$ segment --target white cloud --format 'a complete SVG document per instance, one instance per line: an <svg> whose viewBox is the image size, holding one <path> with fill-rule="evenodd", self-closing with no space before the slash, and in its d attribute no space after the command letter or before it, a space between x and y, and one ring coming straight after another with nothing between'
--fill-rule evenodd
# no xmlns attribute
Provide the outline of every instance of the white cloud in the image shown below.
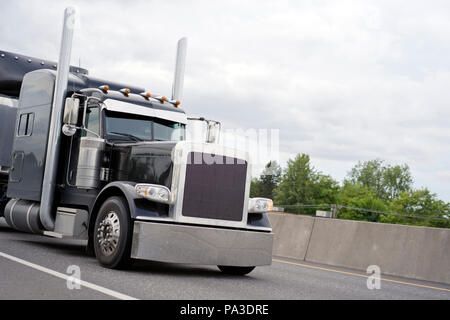
<svg viewBox="0 0 450 320"><path fill-rule="evenodd" d="M426 186L450 202L450 181L445 178L450 168L450 110L448 106L450 99L450 3L446 1L331 1L229 1L225 2L203 1L188 2L136 1L130 3L115 1L75 1L81 13L81 28L76 31L72 61L78 65L78 59L95 76L145 87L152 92L170 94L176 40L184 35L189 37L184 102L188 113L220 119L226 128L279 128L281 153L283 161L299 152L309 153L319 169L341 179L358 160L380 158L392 163L409 163L418 187ZM63 8L72 1L37 1L3 1L0 18L4 26L0 31L3 49L55 60L58 49Z"/></svg>

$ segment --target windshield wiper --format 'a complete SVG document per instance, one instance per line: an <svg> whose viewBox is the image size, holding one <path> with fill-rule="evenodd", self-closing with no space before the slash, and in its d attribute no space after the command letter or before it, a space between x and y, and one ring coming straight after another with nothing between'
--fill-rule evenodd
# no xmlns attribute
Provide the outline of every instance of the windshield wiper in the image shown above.
<svg viewBox="0 0 450 320"><path fill-rule="evenodd" d="M144 141L144 140L131 134L124 133L118 132L109 132L113 134L125 136L130 138L134 140L135 141Z"/></svg>

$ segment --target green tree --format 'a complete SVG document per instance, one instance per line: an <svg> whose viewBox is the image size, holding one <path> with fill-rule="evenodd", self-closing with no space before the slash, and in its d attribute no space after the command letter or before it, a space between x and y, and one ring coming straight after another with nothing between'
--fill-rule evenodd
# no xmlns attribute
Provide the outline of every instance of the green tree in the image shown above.
<svg viewBox="0 0 450 320"><path fill-rule="evenodd" d="M340 190L339 183L335 180L329 175L322 174L321 172L315 172L314 177L314 183L312 184L313 192L313 204L334 204L336 203L339 191Z"/></svg>
<svg viewBox="0 0 450 320"><path fill-rule="evenodd" d="M273 199L275 194L274 193L275 188L278 186L280 180L281 174L281 168L276 161L271 161L266 164L265 168L259 178L252 179L251 184L250 193L250 197L261 197Z"/></svg>
<svg viewBox="0 0 450 320"><path fill-rule="evenodd" d="M310 165L310 158L307 154L296 155L295 160L289 159L287 163L287 167L282 176L282 179L280 184L276 191L275 201L280 204L286 205L301 204L309 204L313 202L313 196L311 187L314 173L313 169Z"/></svg>
<svg viewBox="0 0 450 320"><path fill-rule="evenodd" d="M260 197L261 192L260 190L260 186L261 184L259 178L252 178L250 186L250 197L252 198L256 197Z"/></svg>
<svg viewBox="0 0 450 320"><path fill-rule="evenodd" d="M275 203L281 205L302 205L325 204L331 204L336 202L339 186L337 182L329 176L315 170L310 163L310 157L305 154L298 154L295 158L288 161L287 166L281 178L281 182L275 192ZM294 209L289 208L289 211L308 213L312 213L316 210Z"/></svg>
<svg viewBox="0 0 450 320"><path fill-rule="evenodd" d="M450 204L438 199L436 194L430 192L428 189L424 188L425 189L411 190L400 193L399 197L391 201L389 205L389 211L395 213L406 215L411 217L400 216L392 214L392 215L387 214L382 217L381 221L388 223L396 223L427 226L434 227L450 227Z"/></svg>
<svg viewBox="0 0 450 320"><path fill-rule="evenodd" d="M398 197L400 193L411 189L413 181L409 168L407 164L393 166L384 164L382 160L376 159L359 163L354 167L351 170L348 174L347 180L354 184L358 184L364 187L374 190L379 198L388 201Z"/></svg>
<svg viewBox="0 0 450 320"><path fill-rule="evenodd" d="M340 191L338 199L338 205L345 207L338 210L338 218L353 220L359 220L377 222L380 218L380 213L363 210L353 209L352 208L358 208L376 211L387 211L387 206L385 201L379 198L374 190L371 189L360 184L353 184L348 181L346 181ZM344 208L349 206L350 208Z"/></svg>

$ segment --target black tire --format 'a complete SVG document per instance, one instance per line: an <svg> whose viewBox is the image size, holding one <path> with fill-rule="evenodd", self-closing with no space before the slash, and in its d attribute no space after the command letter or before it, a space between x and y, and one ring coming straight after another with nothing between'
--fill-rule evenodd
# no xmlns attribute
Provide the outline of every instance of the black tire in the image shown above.
<svg viewBox="0 0 450 320"><path fill-rule="evenodd" d="M93 244L95 255L100 264L107 268L116 269L125 269L131 265L131 250L133 227L133 222L130 216L128 206L126 200L122 197L115 196L107 199L101 207L96 218L93 237ZM115 223L118 221L120 228L120 232L118 232L118 239L109 242L116 244L106 248L100 244L101 237L104 237L105 225L100 226L107 218L108 214L110 217L112 212L117 215L112 217Z"/></svg>
<svg viewBox="0 0 450 320"><path fill-rule="evenodd" d="M228 266L218 266L218 267L223 273L233 275L245 275L249 273L255 269L255 267L253 266L246 267Z"/></svg>

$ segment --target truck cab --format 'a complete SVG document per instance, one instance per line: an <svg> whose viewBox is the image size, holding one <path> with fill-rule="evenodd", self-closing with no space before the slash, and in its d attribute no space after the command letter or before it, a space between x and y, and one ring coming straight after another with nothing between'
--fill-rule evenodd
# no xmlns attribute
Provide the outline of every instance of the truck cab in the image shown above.
<svg viewBox="0 0 450 320"><path fill-rule="evenodd" d="M217 265L225 273L246 274L256 266L271 264L273 235L267 215L272 205L270 200L261 198L249 199L251 163L247 152L225 147L211 141L195 142L186 140L187 115L177 101L170 101L160 96L153 96L141 88L125 86L92 78L84 73L70 72L59 139L61 145L60 152L52 156L58 169L54 185L54 195L49 227L41 210L49 148L52 106L57 75L54 70L41 68L25 73L22 80L15 115L14 133L10 135L12 142L3 136L0 145L11 145L10 150L3 149L10 162L1 164L8 178L0 181L4 209L0 213L12 228L51 237L85 239L89 251L94 253L101 264L110 268L122 268L128 266L132 259L143 259L167 262Z"/></svg>

